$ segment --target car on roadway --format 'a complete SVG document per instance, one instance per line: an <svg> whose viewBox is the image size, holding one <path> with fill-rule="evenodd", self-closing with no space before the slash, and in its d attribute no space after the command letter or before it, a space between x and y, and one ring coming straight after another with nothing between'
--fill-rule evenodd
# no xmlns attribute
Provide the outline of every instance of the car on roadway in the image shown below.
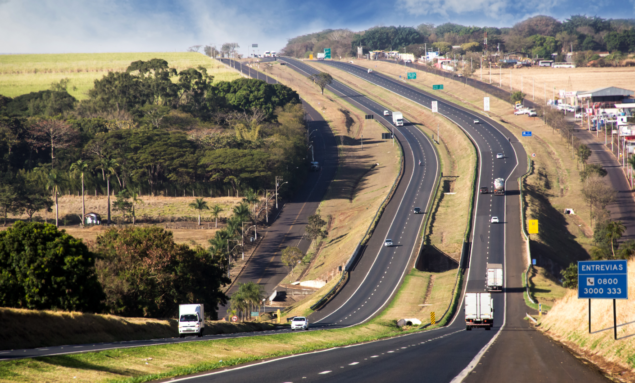
<svg viewBox="0 0 635 383"><path fill-rule="evenodd" d="M475 119L474 122L474 124L480 124L480 121L477 119Z"/></svg>
<svg viewBox="0 0 635 383"><path fill-rule="evenodd" d="M413 213L416 214L421 214L421 209L418 207L416 207L413 209Z"/></svg>
<svg viewBox="0 0 635 383"><path fill-rule="evenodd" d="M503 159L504 157L503 153L497 153L496 156L497 159Z"/></svg>
<svg viewBox="0 0 635 383"><path fill-rule="evenodd" d="M529 113L527 109L519 109L514 112L514 115L521 115Z"/></svg>
<svg viewBox="0 0 635 383"><path fill-rule="evenodd" d="M529 117L535 117L537 116L537 112L534 110L529 110L529 112L527 113Z"/></svg>
<svg viewBox="0 0 635 383"><path fill-rule="evenodd" d="M385 248L386 247L390 247L394 246L392 239L386 239L384 243Z"/></svg>
<svg viewBox="0 0 635 383"><path fill-rule="evenodd" d="M488 187L481 187L480 190L480 194L488 194L489 192Z"/></svg>
<svg viewBox="0 0 635 383"><path fill-rule="evenodd" d="M583 117L583 113L581 112L577 112L576 114L575 112L575 117L576 119L579 118L581 119Z"/></svg>
<svg viewBox="0 0 635 383"><path fill-rule="evenodd" d="M496 216L492 216L490 222L493 223L499 223L499 218Z"/></svg>
<svg viewBox="0 0 635 383"><path fill-rule="evenodd" d="M291 322L291 330L308 330L309 326L309 322L307 318L305 317L294 317Z"/></svg>
<svg viewBox="0 0 635 383"><path fill-rule="evenodd" d="M391 113L387 110L384 110L383 115L385 116L389 116L390 114Z"/></svg>
<svg viewBox="0 0 635 383"><path fill-rule="evenodd" d="M320 167L319 162L315 161L310 163L310 171L315 172L319 171L320 169Z"/></svg>

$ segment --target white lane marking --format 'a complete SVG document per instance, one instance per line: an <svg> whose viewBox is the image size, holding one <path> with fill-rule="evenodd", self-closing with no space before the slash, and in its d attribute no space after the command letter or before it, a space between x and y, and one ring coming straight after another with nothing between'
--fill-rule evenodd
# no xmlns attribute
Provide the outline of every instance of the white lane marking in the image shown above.
<svg viewBox="0 0 635 383"><path fill-rule="evenodd" d="M332 372L331 370L327 370L329 371L325 371L318 373L321 374L328 374Z"/></svg>
<svg viewBox="0 0 635 383"><path fill-rule="evenodd" d="M379 356L377 355L373 355L375 356L371 356L371 358L376 358Z"/></svg>
<svg viewBox="0 0 635 383"><path fill-rule="evenodd" d="M355 365L359 364L359 362L351 362L353 363L348 364L352 366Z"/></svg>

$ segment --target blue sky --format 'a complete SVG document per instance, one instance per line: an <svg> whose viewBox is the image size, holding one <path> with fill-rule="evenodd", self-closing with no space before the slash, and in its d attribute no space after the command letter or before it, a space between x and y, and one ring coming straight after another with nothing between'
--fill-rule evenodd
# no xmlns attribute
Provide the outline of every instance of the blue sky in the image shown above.
<svg viewBox="0 0 635 383"><path fill-rule="evenodd" d="M181 51L194 44L215 44L219 46L225 42L239 42L242 52L253 43L258 43L261 50L278 50L284 46L288 38L329 28L346 28L356 31L377 25L402 25L415 26L424 22L438 25L448 21L469 25L490 26L509 26L530 16L544 14L563 19L572 14L595 15L608 18L635 18L635 0L312 0L308 1L294 0L76 0L0 0L0 53L120 52L137 51Z"/></svg>

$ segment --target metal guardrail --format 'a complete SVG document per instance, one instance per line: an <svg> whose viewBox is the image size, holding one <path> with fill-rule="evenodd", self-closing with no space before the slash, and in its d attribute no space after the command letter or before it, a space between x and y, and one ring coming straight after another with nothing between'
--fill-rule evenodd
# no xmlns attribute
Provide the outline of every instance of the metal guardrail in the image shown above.
<svg viewBox="0 0 635 383"><path fill-rule="evenodd" d="M339 290L343 283L348 277L350 271L357 260L361 249L367 240L368 235L373 231L377 224L379 216L382 214L388 202L392 197L396 189L399 182L402 178L404 170L404 163L403 148L400 141L397 140L401 152L399 176L395 180L389 192L383 201L376 213L366 232L351 255L337 284L323 296L320 300L310 307L311 310L316 310L328 302Z"/></svg>
<svg viewBox="0 0 635 383"><path fill-rule="evenodd" d="M525 202L524 198L525 196L524 192L523 183L527 176L529 176L532 171L533 167L533 162L528 154L527 158L528 162L528 169L526 173L522 176L519 179L520 200L521 218L521 230L525 239L526 243L527 258L527 269L525 273L525 284L526 292L527 296L531 303L536 304L536 303L532 298L529 289L528 277L532 266L532 261L530 243L530 239L526 224Z"/></svg>

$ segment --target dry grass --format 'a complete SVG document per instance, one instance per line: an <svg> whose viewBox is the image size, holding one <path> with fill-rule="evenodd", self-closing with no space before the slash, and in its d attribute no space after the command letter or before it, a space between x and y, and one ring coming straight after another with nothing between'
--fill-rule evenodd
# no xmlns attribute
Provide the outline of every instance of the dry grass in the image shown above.
<svg viewBox="0 0 635 383"><path fill-rule="evenodd" d="M555 96L558 96L559 90L576 91L586 91L609 86L614 86L635 91L635 67L576 68L570 69L564 68L526 67L518 69L511 69L512 91L523 91L527 96L527 100L532 100L535 95L535 100L544 104L546 99L552 99L555 91ZM499 75L499 69L492 69L491 76L491 83L498 86L502 77L502 89L510 90L510 68L502 69L502 76ZM483 68L482 78L484 82L490 82L489 68ZM472 77L481 80L481 70L477 70Z"/></svg>
<svg viewBox="0 0 635 383"><path fill-rule="evenodd" d="M183 52L145 52L141 53L104 53L82 54L40 54L18 55L0 55L0 94L10 97L14 97L24 94L49 89L52 83L67 78L71 80L68 92L79 100L87 98L87 91L93 87L94 80L101 78L109 72L118 71L125 71L131 62L139 60L146 61L155 58L160 58L168 61L169 65L179 70L201 66L205 67L210 75L214 75L214 81L230 81L240 78L239 74L226 68L221 64L199 53Z"/></svg>
<svg viewBox="0 0 635 383"><path fill-rule="evenodd" d="M321 251L317 254L304 274L303 280L322 279L328 281L338 276L337 267L345 264L362 238L398 174L401 152L389 140L381 141L381 134L388 131L377 122L364 120L364 113L341 99L329 93L321 94L319 88L306 78L286 66L268 65L266 72L282 83L296 90L304 100L321 113L331 128L338 141L339 159L339 168L318 211L324 218L332 216L328 237L324 241ZM362 151L359 140L363 133L366 142ZM297 278L303 270L295 270L294 274ZM348 120L342 109L349 114Z"/></svg>
<svg viewBox="0 0 635 383"><path fill-rule="evenodd" d="M325 65L312 64L317 68L328 72L344 84L362 93L393 110L402 111L407 119L418 125L420 129L432 139L436 138L437 126L439 126L441 140L437 148L441 163L441 170L444 175L443 180L452 185L452 190L455 194L441 194L435 204L431 207L435 212L432 218L428 234L430 243L445 254L458 261L468 220L469 206L476 161L476 153L474 147L463 131L453 123L441 116L434 114L420 105L344 72ZM399 70L396 66L388 69Z"/></svg>
<svg viewBox="0 0 635 383"><path fill-rule="evenodd" d="M430 313L434 312L438 321L452 300L452 291L456 281L456 270L451 270L440 273L433 273L412 269L410 273L405 277L404 282L399 292L389 307L381 316L382 319L397 320L404 318L416 318L426 323L430 321Z"/></svg>
<svg viewBox="0 0 635 383"><path fill-rule="evenodd" d="M178 320L172 319L128 318L110 315L90 314L78 312L62 312L43 310L33 310L6 308L0 308L0 321L3 325L0 329L0 350L42 347L58 345L75 344L80 344L164 338L178 337ZM211 321L206 321L206 334L234 333L238 332L259 330L271 327L270 325L253 323L235 324L229 322Z"/></svg>
<svg viewBox="0 0 635 383"><path fill-rule="evenodd" d="M528 191L526 200L528 208L527 215L528 219L539 219L541 227L540 235L531 235L532 245L532 257L545 260L544 266L553 261L563 267L576 260L588 258L587 249L591 246L592 236L588 206L584 201L581 191L582 186L575 158L570 148L564 140L540 119L513 115L512 105L459 82L444 78L426 72L417 71L417 80L409 80L410 84L428 92L433 92L439 97L469 108L475 112L483 114L483 97L490 97L490 111L488 115L506 127L523 145L528 154L537 154L532 158L535 171L525 180ZM356 64L369 67L393 77L403 76L404 68L390 63L357 60ZM444 91L431 91L432 84L444 84ZM524 138L520 135L522 131L533 131L533 138ZM573 208L577 215L563 215L565 208Z"/></svg>
<svg viewBox="0 0 635 383"><path fill-rule="evenodd" d="M623 369L631 371L630 377L635 378L633 374L635 366L635 344L633 336L635 332L635 310L633 309L635 301L635 285L629 284L629 300L617 300L617 331L618 341L613 340L613 325L612 300L592 300L592 334L588 334L588 300L578 299L575 291L569 291L565 298L557 301L548 314L540 321L540 329L547 334L577 350L583 355L591 359L598 357L603 360L598 364L602 367L609 363L615 363ZM635 260L630 260L628 264L630 281L635 278Z"/></svg>

